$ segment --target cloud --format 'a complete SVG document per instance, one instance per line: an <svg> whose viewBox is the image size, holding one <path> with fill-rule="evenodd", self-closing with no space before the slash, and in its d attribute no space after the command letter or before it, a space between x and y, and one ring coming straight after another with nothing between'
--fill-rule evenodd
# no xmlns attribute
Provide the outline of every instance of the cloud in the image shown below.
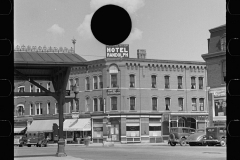
<svg viewBox="0 0 240 160"><path fill-rule="evenodd" d="M91 21L93 14L93 13L86 15L84 19L82 24L80 24L80 25L77 29L78 32L81 37L87 39L91 39L89 38L93 37L93 35L90 27Z"/></svg>
<svg viewBox="0 0 240 160"><path fill-rule="evenodd" d="M142 37L143 32L139 29L138 28L134 28L134 29L130 34L128 38L126 39L125 43L130 43L135 40L139 40L143 38Z"/></svg>
<svg viewBox="0 0 240 160"><path fill-rule="evenodd" d="M128 11L130 15L131 14L134 13L139 9L145 5L145 0L91 0L90 5L91 9L95 11L96 10L102 6L109 4L113 4L118 5L122 7Z"/></svg>
<svg viewBox="0 0 240 160"><path fill-rule="evenodd" d="M65 30L58 25L59 24L54 24L54 25L50 27L47 31L53 33L55 35L63 35L65 31Z"/></svg>
<svg viewBox="0 0 240 160"><path fill-rule="evenodd" d="M16 45L20 46L20 43L16 40L18 39L14 39L14 47L18 46Z"/></svg>

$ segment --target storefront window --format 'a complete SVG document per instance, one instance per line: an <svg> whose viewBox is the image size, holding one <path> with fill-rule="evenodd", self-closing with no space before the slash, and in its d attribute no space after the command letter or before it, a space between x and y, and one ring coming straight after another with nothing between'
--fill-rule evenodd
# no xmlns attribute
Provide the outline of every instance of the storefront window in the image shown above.
<svg viewBox="0 0 240 160"><path fill-rule="evenodd" d="M170 126L171 127L177 127L177 122L175 121L171 121Z"/></svg>
<svg viewBox="0 0 240 160"><path fill-rule="evenodd" d="M161 126L149 126L149 136L161 136Z"/></svg>
<svg viewBox="0 0 240 160"><path fill-rule="evenodd" d="M139 137L140 135L140 126L126 126L126 136L129 137Z"/></svg>
<svg viewBox="0 0 240 160"><path fill-rule="evenodd" d="M101 119L93 119L93 138L102 138L103 136L103 120Z"/></svg>
<svg viewBox="0 0 240 160"><path fill-rule="evenodd" d="M178 120L178 127L185 127L185 120L181 118Z"/></svg>
<svg viewBox="0 0 240 160"><path fill-rule="evenodd" d="M218 99L214 101L215 107L215 116L226 116L226 100L224 99Z"/></svg>

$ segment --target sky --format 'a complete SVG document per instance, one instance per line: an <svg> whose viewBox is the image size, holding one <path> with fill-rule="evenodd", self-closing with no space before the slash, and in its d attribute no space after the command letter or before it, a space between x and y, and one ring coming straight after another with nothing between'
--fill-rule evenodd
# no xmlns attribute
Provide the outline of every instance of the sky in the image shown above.
<svg viewBox="0 0 240 160"><path fill-rule="evenodd" d="M226 0L14 0L14 45L27 46L65 47L69 48L73 47L72 40L74 37L76 39L75 52L87 60L93 60L105 58L106 54L106 46L96 40L92 34L90 27L91 18L95 11L102 6L108 4L113 4L121 6L128 11L132 21L132 31L128 38L121 44L129 44L130 51L129 52L130 58L137 58L137 49L146 49L147 59L177 60L192 61L204 61L200 55L208 53L207 40L210 36L209 28L210 29L226 24ZM118 25L124 25L120 21Z"/></svg>

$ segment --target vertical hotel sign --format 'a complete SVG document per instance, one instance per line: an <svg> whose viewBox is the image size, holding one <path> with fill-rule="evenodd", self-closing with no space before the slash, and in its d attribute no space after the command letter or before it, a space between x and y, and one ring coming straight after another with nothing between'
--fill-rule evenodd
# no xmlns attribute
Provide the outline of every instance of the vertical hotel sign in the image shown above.
<svg viewBox="0 0 240 160"><path fill-rule="evenodd" d="M129 45L127 44L118 44L120 45L106 46L106 57L109 58L129 58Z"/></svg>

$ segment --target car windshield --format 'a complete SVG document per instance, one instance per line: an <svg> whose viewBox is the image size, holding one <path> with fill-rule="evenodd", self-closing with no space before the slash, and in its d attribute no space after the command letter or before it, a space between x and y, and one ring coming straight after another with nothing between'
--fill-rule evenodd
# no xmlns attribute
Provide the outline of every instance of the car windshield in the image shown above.
<svg viewBox="0 0 240 160"><path fill-rule="evenodd" d="M189 129L183 128L182 131L184 133L189 133Z"/></svg>
<svg viewBox="0 0 240 160"><path fill-rule="evenodd" d="M171 128L171 132L178 132L178 128Z"/></svg>

